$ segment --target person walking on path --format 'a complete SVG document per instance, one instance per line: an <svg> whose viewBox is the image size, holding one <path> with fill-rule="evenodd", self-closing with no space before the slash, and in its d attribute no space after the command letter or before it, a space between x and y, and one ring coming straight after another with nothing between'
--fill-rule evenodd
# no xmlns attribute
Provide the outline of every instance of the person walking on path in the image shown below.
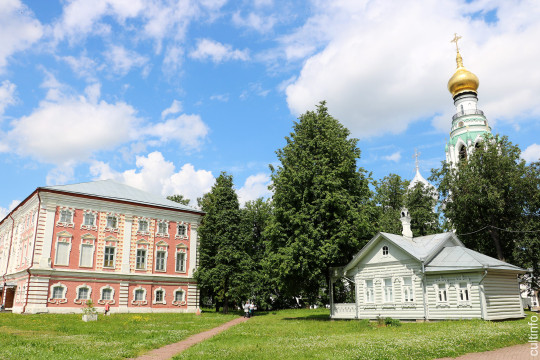
<svg viewBox="0 0 540 360"><path fill-rule="evenodd" d="M253 301L252 301L249 306L249 314L250 316L248 317L252 317L254 314L255 306Z"/></svg>
<svg viewBox="0 0 540 360"><path fill-rule="evenodd" d="M245 301L247 302L244 305L244 316L245 318L249 318L250 316L249 317L250 306L249 301Z"/></svg>
<svg viewBox="0 0 540 360"><path fill-rule="evenodd" d="M105 310L104 314L107 315L109 315L110 308L110 304L107 302L105 305Z"/></svg>

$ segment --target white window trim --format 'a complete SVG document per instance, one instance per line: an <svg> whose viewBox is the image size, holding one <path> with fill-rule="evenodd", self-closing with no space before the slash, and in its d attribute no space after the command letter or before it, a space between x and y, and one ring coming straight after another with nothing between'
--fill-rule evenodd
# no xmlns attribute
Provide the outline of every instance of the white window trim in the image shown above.
<svg viewBox="0 0 540 360"><path fill-rule="evenodd" d="M104 231L113 232L119 232L119 224L120 216L117 214L110 213L106 213L105 216L105 226ZM109 217L113 217L116 218L116 227L108 227L108 219Z"/></svg>
<svg viewBox="0 0 540 360"><path fill-rule="evenodd" d="M80 229L92 230L97 231L98 216L98 212L97 211L89 210L84 210L83 213L83 217ZM85 216L89 214L94 216L94 225L85 225Z"/></svg>
<svg viewBox="0 0 540 360"><path fill-rule="evenodd" d="M148 304L147 300L147 291L144 287L140 286L139 286L133 289L133 299L131 302L132 304L137 306L146 305ZM143 290L143 300L134 300L136 299L135 295L137 290Z"/></svg>
<svg viewBox="0 0 540 360"><path fill-rule="evenodd" d="M395 293L394 278L390 278L386 277L381 279L382 297L382 303L385 304L394 304L395 302ZM392 294L391 299L390 301L385 300L387 299L386 292L386 279L390 279L391 283L391 296Z"/></svg>
<svg viewBox="0 0 540 360"><path fill-rule="evenodd" d="M103 253L103 264L102 268L107 269L114 269L116 268L117 252L117 246L105 245L104 244ZM111 267L109 266L105 266L105 248L108 248L106 247L110 247L114 249L113 258L113 266Z"/></svg>
<svg viewBox="0 0 540 360"><path fill-rule="evenodd" d="M163 249L156 249L154 256L155 267L154 265L154 267L156 272L166 272L167 270L168 251L169 250ZM157 261L158 259L157 254L160 250L161 251L165 253L164 264L164 269L162 270L158 270L157 267ZM165 246L165 245L157 245L156 243L156 247L159 246Z"/></svg>
<svg viewBox="0 0 540 360"><path fill-rule="evenodd" d="M145 247L136 247L135 252L135 270L138 271L147 271L148 265L148 249ZM144 267L140 268L137 267L137 260L138 256L137 254L139 250L143 250L145 251L144 260Z"/></svg>
<svg viewBox="0 0 540 360"><path fill-rule="evenodd" d="M187 273L187 253L185 250L184 252L182 248L178 248L176 249L175 258L175 272L178 273ZM178 254L184 254L184 262L183 260L184 266L184 270L182 271L177 269Z"/></svg>
<svg viewBox="0 0 540 360"><path fill-rule="evenodd" d="M74 228L74 224L73 219L75 211L75 209L67 207L60 207L58 211L59 216L58 217L58 221L55 225L60 226ZM70 221L68 222L62 222L61 219L61 215L62 211L66 211L70 212Z"/></svg>
<svg viewBox="0 0 540 360"><path fill-rule="evenodd" d="M460 281L462 282L457 282L455 285L457 298L458 306L464 307L468 307L472 306L472 302L471 297L472 299L471 292L471 283L467 281ZM461 284L466 284L466 288L468 292L468 300L461 300Z"/></svg>
<svg viewBox="0 0 540 360"><path fill-rule="evenodd" d="M58 283L52 284L50 287L50 296L48 299L48 303L61 304L65 303L68 301L66 296L67 292L67 287L66 285L59 282ZM53 298L53 289L56 287L62 287L63 289L62 298Z"/></svg>
<svg viewBox="0 0 540 360"><path fill-rule="evenodd" d="M152 225L151 219L144 217L138 217L137 220L137 234L140 235L150 235L151 223ZM140 223L143 222L143 221L147 223L147 230L143 231L144 230L140 230Z"/></svg>
<svg viewBox="0 0 540 360"><path fill-rule="evenodd" d="M158 237L169 238L169 221L165 220L158 220L160 221L156 221L156 231L155 236ZM159 232L159 226L161 224L165 224L166 228L166 232L164 233Z"/></svg>
<svg viewBox="0 0 540 360"><path fill-rule="evenodd" d="M364 290L363 288L364 303L367 304L375 304L375 285L374 280L370 279L365 279L367 280L363 280L363 284ZM368 301L368 289L372 290L371 291L371 299L372 300ZM367 284L368 281L371 281L372 285L371 287L368 287Z"/></svg>
<svg viewBox="0 0 540 360"><path fill-rule="evenodd" d="M386 245L384 245L381 249L382 256L384 257L388 257L390 253L389 251L389 247ZM386 253L385 255L385 251L386 249Z"/></svg>
<svg viewBox="0 0 540 360"><path fill-rule="evenodd" d="M161 304L166 305L166 290L160 287L159 287L155 289L154 290L154 295L153 299L152 304ZM156 299L156 295L158 291L162 291L163 293L163 300L160 302L159 303Z"/></svg>
<svg viewBox="0 0 540 360"><path fill-rule="evenodd" d="M190 237L188 236L189 228L188 223L181 221L182 222L177 222L176 227L176 231L175 238L178 239L187 239ZM180 235L178 230L180 226L184 226L185 228L185 233L184 235Z"/></svg>
<svg viewBox="0 0 540 360"><path fill-rule="evenodd" d="M414 304L416 300L414 282L414 280L412 276L404 276L401 280L402 287L401 285L402 303L404 304ZM405 291L408 286L409 288L409 286L405 284L405 278L410 278L411 280L410 290L409 294L409 298L413 297L411 301L406 301Z"/></svg>
<svg viewBox="0 0 540 360"><path fill-rule="evenodd" d="M98 304L103 304L107 303L111 304L115 304L114 296L115 294L115 289L109 285L104 285L106 286L101 287L99 293L100 299L98 300ZM102 299L104 289L110 289L111 291L111 298L110 300L106 300Z"/></svg>
<svg viewBox="0 0 540 360"><path fill-rule="evenodd" d="M95 246L95 239L93 242L92 240L92 244L84 243L84 242L86 239L87 242L88 238L84 239L84 235L81 240L81 243L79 247L79 267L88 268L93 268L94 264ZM91 265L89 266L82 266L82 251L83 245L90 246L92 246L91 259Z"/></svg>
<svg viewBox="0 0 540 360"><path fill-rule="evenodd" d="M175 306L183 306L187 304L186 299L186 291L181 287L180 287L173 291L173 300L172 304ZM179 292L180 290L183 294L182 299L181 301L177 301L176 298L176 293Z"/></svg>
<svg viewBox="0 0 540 360"><path fill-rule="evenodd" d="M57 234L57 240L55 246L55 252L54 265L65 266L69 266L69 262L71 254L72 244L72 235L64 231L60 232L62 233ZM68 251L67 262L66 264L58 262L58 244L60 243L68 243L69 245Z"/></svg>
<svg viewBox="0 0 540 360"><path fill-rule="evenodd" d="M444 307L448 307L449 305L449 286L447 282L438 282L434 284L435 293L437 306ZM439 292L441 286L445 286L444 287L446 295L446 299L445 301L441 301L440 299Z"/></svg>
<svg viewBox="0 0 540 360"><path fill-rule="evenodd" d="M76 287L75 294L76 296L74 300L74 303L78 304L82 304L91 299L92 288L86 284L83 284ZM79 289L82 288L88 288L88 299L79 299Z"/></svg>

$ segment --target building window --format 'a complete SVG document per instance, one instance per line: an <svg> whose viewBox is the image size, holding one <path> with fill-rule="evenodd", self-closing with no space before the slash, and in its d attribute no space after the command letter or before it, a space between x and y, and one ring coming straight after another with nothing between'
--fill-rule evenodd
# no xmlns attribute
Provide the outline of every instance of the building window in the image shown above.
<svg viewBox="0 0 540 360"><path fill-rule="evenodd" d="M92 213L85 213L84 216L84 223L82 223L86 226L95 226L95 215Z"/></svg>
<svg viewBox="0 0 540 360"><path fill-rule="evenodd" d="M69 210L61 210L60 213L60 218L59 222L62 223L71 223L72 221L72 212Z"/></svg>
<svg viewBox="0 0 540 360"><path fill-rule="evenodd" d="M437 285L437 302L440 303L448 303L447 288L446 284L442 283Z"/></svg>
<svg viewBox="0 0 540 360"><path fill-rule="evenodd" d="M177 225L177 237L178 237L182 238L187 237L187 227L186 225L182 223Z"/></svg>
<svg viewBox="0 0 540 360"><path fill-rule="evenodd" d="M88 287L82 287L78 289L78 296L77 296L79 300L88 300L89 298L89 291Z"/></svg>
<svg viewBox="0 0 540 360"><path fill-rule="evenodd" d="M111 246L105 246L104 253L104 262L103 267L106 268L114 268L115 266L115 247Z"/></svg>
<svg viewBox="0 0 540 360"><path fill-rule="evenodd" d="M467 151L465 146L463 144L460 148L458 156L459 156L459 160L466 160L467 158Z"/></svg>
<svg viewBox="0 0 540 360"><path fill-rule="evenodd" d="M385 303L389 303L393 302L393 283L391 278L386 278L388 279L384 279L384 301Z"/></svg>
<svg viewBox="0 0 540 360"><path fill-rule="evenodd" d="M138 225L138 231L144 233L148 232L148 221L146 220L139 220Z"/></svg>
<svg viewBox="0 0 540 360"><path fill-rule="evenodd" d="M459 302L466 303L470 302L470 289L468 284L466 283L460 283L459 286L459 297L458 295Z"/></svg>
<svg viewBox="0 0 540 360"><path fill-rule="evenodd" d="M402 294L404 303L405 302L413 302L414 300L413 289L412 282L412 278L410 277L405 277L403 280L403 294Z"/></svg>
<svg viewBox="0 0 540 360"><path fill-rule="evenodd" d="M156 254L156 271L164 271L166 270L165 265L166 267L166 251L157 251Z"/></svg>
<svg viewBox="0 0 540 360"><path fill-rule="evenodd" d="M138 270L142 270L146 269L146 249L137 249L136 256L136 269Z"/></svg>
<svg viewBox="0 0 540 360"><path fill-rule="evenodd" d="M365 302L368 303L374 303L374 291L373 280L366 280L365 283Z"/></svg>
<svg viewBox="0 0 540 360"><path fill-rule="evenodd" d="M176 257L176 271L179 272L185 272L186 270L186 253L182 252L177 252Z"/></svg>
<svg viewBox="0 0 540 360"><path fill-rule="evenodd" d="M112 289L110 288L103 288L101 292L101 300L112 300Z"/></svg>
<svg viewBox="0 0 540 360"><path fill-rule="evenodd" d="M179 290L175 291L175 301L177 302L181 302L185 301L185 294L183 290Z"/></svg>
<svg viewBox="0 0 540 360"><path fill-rule="evenodd" d="M117 219L116 216L112 216L111 215L107 216L107 221L106 228L111 229L116 229L118 225Z"/></svg>
<svg viewBox="0 0 540 360"><path fill-rule="evenodd" d="M69 265L69 257L71 245L69 242L59 241L57 241L56 255L55 260L55 265L62 265L66 266Z"/></svg>
<svg viewBox="0 0 540 360"><path fill-rule="evenodd" d="M66 295L67 289L66 285L65 285L61 283L56 283L50 287L50 297L47 302L58 304L66 303L67 301Z"/></svg>
<svg viewBox="0 0 540 360"><path fill-rule="evenodd" d="M382 251L383 256L385 256L389 254L389 250L388 246L383 246Z"/></svg>
<svg viewBox="0 0 540 360"><path fill-rule="evenodd" d="M158 303L162 303L163 301L164 295L163 297L164 293L163 295L163 290L157 290L155 294L155 302Z"/></svg>
<svg viewBox="0 0 540 360"><path fill-rule="evenodd" d="M158 234L163 235L167 235L168 233L168 224L165 222L159 222L158 225Z"/></svg>
<svg viewBox="0 0 540 360"><path fill-rule="evenodd" d="M81 246L80 259L80 267L92 267L93 265L93 250L94 246L91 244L82 244Z"/></svg>
<svg viewBox="0 0 540 360"><path fill-rule="evenodd" d="M144 299L144 290L142 289L138 289L136 290L135 291L135 301L143 301Z"/></svg>
<svg viewBox="0 0 540 360"><path fill-rule="evenodd" d="M63 292L64 288L61 286L55 286L54 288L53 286L52 299L62 299L63 297Z"/></svg>

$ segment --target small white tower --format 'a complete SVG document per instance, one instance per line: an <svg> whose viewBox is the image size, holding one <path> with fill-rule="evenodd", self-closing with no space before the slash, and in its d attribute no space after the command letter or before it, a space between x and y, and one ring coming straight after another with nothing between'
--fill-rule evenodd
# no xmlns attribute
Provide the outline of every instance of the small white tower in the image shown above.
<svg viewBox="0 0 540 360"><path fill-rule="evenodd" d="M409 212L407 208L403 207L401 210L401 216L400 221L401 219L403 229L402 234L404 237L412 240L413 236L411 229L411 218Z"/></svg>

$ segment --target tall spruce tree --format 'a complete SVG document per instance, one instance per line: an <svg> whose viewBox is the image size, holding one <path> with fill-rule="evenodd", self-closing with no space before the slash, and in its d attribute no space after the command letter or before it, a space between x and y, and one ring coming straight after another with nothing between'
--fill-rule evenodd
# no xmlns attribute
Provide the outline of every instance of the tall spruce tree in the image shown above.
<svg viewBox="0 0 540 360"><path fill-rule="evenodd" d="M222 172L216 181L210 192L205 194L200 200L199 204L206 214L199 229L199 266L195 274L203 295L210 296L216 301L216 311L223 303L223 312L227 314L231 300L239 301L242 293L243 277L246 256L241 237L241 217L237 195L233 187L233 180L232 176Z"/></svg>
<svg viewBox="0 0 540 360"><path fill-rule="evenodd" d="M267 229L268 243L267 247L268 269L278 281L282 296L300 296L312 303L317 299L321 288L327 286L329 267L346 264L372 234L372 223L375 211L370 202L369 178L364 170L357 167L357 160L360 156L360 150L357 146L358 139L349 138L349 131L328 113L325 102L321 102L315 111L309 111L299 117L299 121L294 124L294 130L286 140L287 144L276 152L281 165L274 169L271 165L274 213Z"/></svg>
<svg viewBox="0 0 540 360"><path fill-rule="evenodd" d="M437 210L437 195L436 190L418 181L412 188L408 189L404 197L404 205L409 211L411 218L411 229L413 233L413 236L423 236L438 233L442 231L439 219L439 214Z"/></svg>
<svg viewBox="0 0 540 360"><path fill-rule="evenodd" d="M394 234L400 234L402 231L402 225L400 219L400 210L404 205L404 201L407 190L408 181L403 179L398 174L390 174L382 179L374 183L375 189L374 199L377 205L378 214L377 231L386 232Z"/></svg>

